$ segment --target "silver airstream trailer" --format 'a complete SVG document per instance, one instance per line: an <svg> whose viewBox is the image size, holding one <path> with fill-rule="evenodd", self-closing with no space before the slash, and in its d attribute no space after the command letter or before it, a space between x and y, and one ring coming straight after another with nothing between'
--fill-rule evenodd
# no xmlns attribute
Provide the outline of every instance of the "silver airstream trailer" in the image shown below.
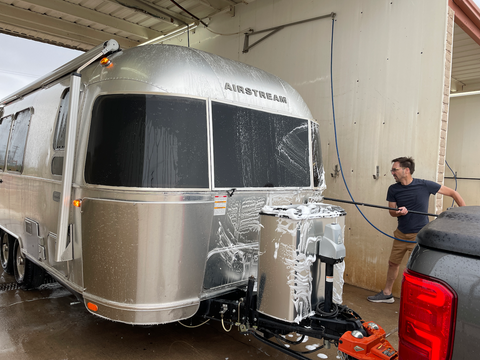
<svg viewBox="0 0 480 360"><path fill-rule="evenodd" d="M202 300L218 296L246 283L250 275L257 276L259 255L260 213L265 206L304 204L320 195L324 185L318 126L301 97L291 86L277 77L250 66L191 48L165 45L150 45L124 50L110 40L1 101L0 140L0 217L2 266L27 288L38 286L46 272L83 299L90 312L112 320L132 324L160 324L185 319L195 314Z"/></svg>

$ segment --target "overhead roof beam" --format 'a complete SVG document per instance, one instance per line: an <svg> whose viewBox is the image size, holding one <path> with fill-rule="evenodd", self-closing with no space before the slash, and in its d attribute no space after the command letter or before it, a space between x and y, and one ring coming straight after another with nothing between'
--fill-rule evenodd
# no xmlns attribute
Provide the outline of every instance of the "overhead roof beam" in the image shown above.
<svg viewBox="0 0 480 360"><path fill-rule="evenodd" d="M31 11L21 9L0 3L0 23L10 24L27 30L33 28L37 31L41 32L69 40L73 40L90 45L95 46L109 38L117 41L121 47L128 48L136 46L140 43L138 42L97 30L58 19L53 18L42 14L38 14Z"/></svg>
<svg viewBox="0 0 480 360"><path fill-rule="evenodd" d="M235 6L238 4L234 2L235 1L229 0L220 0L222 1L229 4L230 5Z"/></svg>
<svg viewBox="0 0 480 360"><path fill-rule="evenodd" d="M206 0L196 0L198 1L204 5L205 6L214 10L219 11L222 9L217 8L212 5Z"/></svg>
<svg viewBox="0 0 480 360"><path fill-rule="evenodd" d="M157 37L161 34L157 31L143 27L119 18L113 18L112 16L81 6L64 1L58 0L23 0L25 2L69 15L105 25L137 36L143 39L149 39ZM171 23L170 18L166 19L159 19L165 22Z"/></svg>
<svg viewBox="0 0 480 360"><path fill-rule="evenodd" d="M216 16L224 13L228 13L231 17L235 16L235 7L233 6L228 6L221 9L213 12L204 17L204 19Z"/></svg>
<svg viewBox="0 0 480 360"><path fill-rule="evenodd" d="M130 9L136 10L142 12L160 20L164 21L171 24L178 25L183 25L184 23L183 21L178 19L178 17L173 17L168 14L164 12L161 12L150 3L146 3L140 0L106 0L120 5Z"/></svg>
<svg viewBox="0 0 480 360"><path fill-rule="evenodd" d="M146 1L142 0L118 0L117 3L134 8L138 8L143 10L148 13L158 16L164 16L166 15L171 17L177 21L176 24L179 25L184 25L189 24L194 20L184 16L168 9Z"/></svg>

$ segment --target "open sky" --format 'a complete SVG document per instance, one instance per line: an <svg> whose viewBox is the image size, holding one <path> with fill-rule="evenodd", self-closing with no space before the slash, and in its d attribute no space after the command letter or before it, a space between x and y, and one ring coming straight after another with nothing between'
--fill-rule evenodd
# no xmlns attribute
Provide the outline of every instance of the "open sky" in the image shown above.
<svg viewBox="0 0 480 360"><path fill-rule="evenodd" d="M74 58L82 54L83 52L64 48L35 41L7 35L0 34L0 49L2 49L0 55L0 99L2 99L14 91L24 87L38 78L54 70Z"/></svg>

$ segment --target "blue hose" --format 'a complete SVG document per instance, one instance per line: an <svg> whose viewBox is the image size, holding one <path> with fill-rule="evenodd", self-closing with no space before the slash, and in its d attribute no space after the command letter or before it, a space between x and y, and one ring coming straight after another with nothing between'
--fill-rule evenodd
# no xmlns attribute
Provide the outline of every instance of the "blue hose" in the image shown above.
<svg viewBox="0 0 480 360"><path fill-rule="evenodd" d="M333 55L334 33L334 27L335 19L332 19L331 49L330 69L331 89L331 96L332 106L333 120L334 128L335 142L337 157L343 181L346 189L352 201L352 202L356 202L355 201L350 191L345 178L339 152L338 145L336 124L335 109L334 101L333 78ZM415 243L415 241L404 240L402 239L396 238L384 232L371 223L355 203L355 206L359 212L368 223L375 229L379 232L388 237L400 241L410 243Z"/></svg>

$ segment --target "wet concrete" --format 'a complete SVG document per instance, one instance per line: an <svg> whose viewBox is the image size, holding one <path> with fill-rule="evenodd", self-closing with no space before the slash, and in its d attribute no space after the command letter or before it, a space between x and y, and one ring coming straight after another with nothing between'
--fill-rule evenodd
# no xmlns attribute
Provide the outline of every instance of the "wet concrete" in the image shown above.
<svg viewBox="0 0 480 360"><path fill-rule="evenodd" d="M78 300L57 283L43 285L40 290L26 291L19 289L0 291L0 359L17 360L39 360L116 359L163 359L172 360L193 358L198 359L223 359L227 360L260 359L293 359L251 337L240 334L235 327L228 333L223 330L220 323L212 321L198 328L186 328L177 323L155 326L133 326L112 322L90 314ZM344 304L358 312L364 319L377 322L388 332L396 328L397 324L399 304L398 300L393 304L372 304L365 299L371 292L347 284L344 289ZM330 350L323 349L307 356L311 359L336 359L336 350L333 346ZM322 341L310 339L296 348L306 350ZM0 284L14 283L14 278L2 272L0 276ZM398 344L398 337L396 332L387 339L397 348ZM290 335L291 340L296 340L296 335Z"/></svg>

